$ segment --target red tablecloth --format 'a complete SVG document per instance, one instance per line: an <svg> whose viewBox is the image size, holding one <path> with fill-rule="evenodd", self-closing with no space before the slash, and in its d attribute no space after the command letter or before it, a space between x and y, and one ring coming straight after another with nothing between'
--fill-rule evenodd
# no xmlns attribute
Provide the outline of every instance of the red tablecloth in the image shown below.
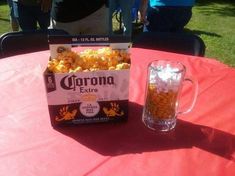
<svg viewBox="0 0 235 176"><path fill-rule="evenodd" d="M129 121L122 123L82 125L55 129L51 127L42 75L46 66L49 55L49 51L20 55L0 60L0 175L7 176L22 176L35 175L39 176L90 175L120 175L124 176L151 175L173 175L186 176L191 175L204 176L215 175L231 176L235 174L235 70L215 60L163 52L133 48L131 52L132 62L130 86L130 92ZM199 93L195 107L190 113L178 117L178 123L176 129L170 133L162 134L155 133L145 127L141 121L141 117L145 86L147 64L152 60L163 59L178 60L186 66L189 74L194 76L199 82ZM182 108L186 107L190 99L190 91L186 88L183 94L182 103Z"/></svg>

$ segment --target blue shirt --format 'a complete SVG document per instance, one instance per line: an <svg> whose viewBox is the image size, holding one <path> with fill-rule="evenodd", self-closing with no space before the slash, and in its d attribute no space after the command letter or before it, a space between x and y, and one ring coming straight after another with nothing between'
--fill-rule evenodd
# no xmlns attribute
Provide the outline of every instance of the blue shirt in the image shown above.
<svg viewBox="0 0 235 176"><path fill-rule="evenodd" d="M150 1L150 5L151 7L158 6L193 6L195 2L195 0L148 0Z"/></svg>

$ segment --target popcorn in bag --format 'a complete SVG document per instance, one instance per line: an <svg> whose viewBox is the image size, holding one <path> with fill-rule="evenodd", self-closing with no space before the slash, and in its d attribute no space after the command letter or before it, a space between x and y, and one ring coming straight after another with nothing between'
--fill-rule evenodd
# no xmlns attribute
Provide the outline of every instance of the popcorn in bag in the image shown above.
<svg viewBox="0 0 235 176"><path fill-rule="evenodd" d="M44 74L45 85L47 93L48 107L52 125L54 126L68 124L78 124L126 120L128 116L129 75L130 67L130 55L129 51L130 43L126 42L125 38L119 38L116 42L107 37L90 36L86 37L73 37L67 36L66 41L69 42L70 40L73 46L75 41L81 45L85 45L100 46L98 47L87 47L83 50L78 52L73 51L73 48L67 43L63 43L63 37L59 36L53 38L51 38L52 44L50 44L51 54L50 60L48 62L48 66ZM125 42L119 42L123 40Z"/></svg>

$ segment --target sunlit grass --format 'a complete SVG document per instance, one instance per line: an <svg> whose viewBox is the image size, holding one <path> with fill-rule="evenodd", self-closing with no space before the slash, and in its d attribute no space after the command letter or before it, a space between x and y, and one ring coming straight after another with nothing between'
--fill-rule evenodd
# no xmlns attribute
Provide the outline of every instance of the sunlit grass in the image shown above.
<svg viewBox="0 0 235 176"><path fill-rule="evenodd" d="M206 45L206 56L217 59L223 62L232 66L235 66L235 9L235 5L228 3L211 3L201 6L195 6L193 9L193 16L190 22L187 26L188 29L194 33L199 34L204 41Z"/></svg>
<svg viewBox="0 0 235 176"><path fill-rule="evenodd" d="M0 1L0 34L2 34L3 33L11 30L10 26L9 13L9 9L8 5L4 2Z"/></svg>

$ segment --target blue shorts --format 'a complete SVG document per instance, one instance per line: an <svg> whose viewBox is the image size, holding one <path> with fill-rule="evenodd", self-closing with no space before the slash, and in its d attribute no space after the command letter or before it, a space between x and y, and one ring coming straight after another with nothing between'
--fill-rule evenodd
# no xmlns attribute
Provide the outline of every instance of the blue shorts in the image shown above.
<svg viewBox="0 0 235 176"><path fill-rule="evenodd" d="M147 19L149 22L150 23L146 26L147 30L147 31L151 31L170 32L178 32L182 31L184 27L190 20L192 16L192 7L149 7L147 15Z"/></svg>

